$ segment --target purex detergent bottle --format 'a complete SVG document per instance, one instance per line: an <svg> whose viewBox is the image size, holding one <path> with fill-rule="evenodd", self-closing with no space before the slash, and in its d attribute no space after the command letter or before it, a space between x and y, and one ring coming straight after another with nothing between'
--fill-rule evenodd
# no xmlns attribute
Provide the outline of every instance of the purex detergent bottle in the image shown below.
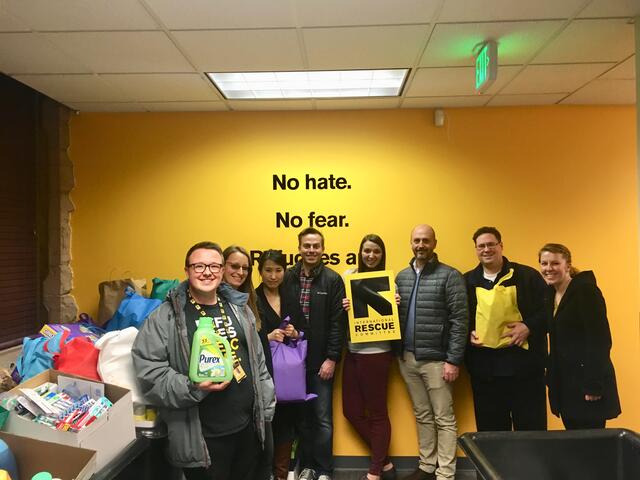
<svg viewBox="0 0 640 480"><path fill-rule="evenodd" d="M212 317L201 317L193 338L190 362L189 377L192 381L198 383L206 381L217 382L221 382L231 380L232 376L232 365L231 348L227 339L222 336L218 335L212 325Z"/></svg>

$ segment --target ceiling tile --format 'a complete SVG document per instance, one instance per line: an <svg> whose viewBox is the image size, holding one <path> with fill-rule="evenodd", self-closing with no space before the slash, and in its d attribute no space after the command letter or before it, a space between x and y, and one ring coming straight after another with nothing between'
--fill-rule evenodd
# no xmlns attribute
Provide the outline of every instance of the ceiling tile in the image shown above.
<svg viewBox="0 0 640 480"><path fill-rule="evenodd" d="M420 66L470 66L475 64L473 54L475 46L491 38L498 42L498 56L500 65L510 65L526 63L544 44L558 28L562 25L562 21L542 21L540 22L515 22L463 24L437 24L420 62Z"/></svg>
<svg viewBox="0 0 640 480"><path fill-rule="evenodd" d="M606 79L632 79L636 78L635 71L635 63L636 59L635 55L634 55L600 77Z"/></svg>
<svg viewBox="0 0 640 480"><path fill-rule="evenodd" d="M430 23L441 0L394 0L391 6L388 0L305 0L296 3L298 22L303 26L347 26Z"/></svg>
<svg viewBox="0 0 640 480"><path fill-rule="evenodd" d="M34 33L0 33L0 71L10 74L53 73L89 73L90 69L49 42L42 34Z"/></svg>
<svg viewBox="0 0 640 480"><path fill-rule="evenodd" d="M634 17L640 15L640 2L637 0L593 0L579 15L579 17Z"/></svg>
<svg viewBox="0 0 640 480"><path fill-rule="evenodd" d="M310 69L344 69L405 67L413 65L420 52L428 30L427 25L410 25L406 26L350 27L340 28L308 28L302 30Z"/></svg>
<svg viewBox="0 0 640 480"><path fill-rule="evenodd" d="M453 67L451 68L422 68L417 71L404 97L454 96L475 95L475 71L474 67ZM508 66L504 67L499 67L496 81L486 92L488 95L498 91L509 81L514 77L521 68L516 66Z"/></svg>
<svg viewBox="0 0 640 480"><path fill-rule="evenodd" d="M599 79L590 83L564 100L561 104L598 104L602 105L615 104L632 104L636 103L636 84L635 80L603 80Z"/></svg>
<svg viewBox="0 0 640 480"><path fill-rule="evenodd" d="M229 101L228 103L232 110L239 111L275 110L313 110L313 102L310 100L285 100L271 101L267 100L263 101L241 101Z"/></svg>
<svg viewBox="0 0 640 480"><path fill-rule="evenodd" d="M217 101L203 102L195 101L193 102L145 102L144 104L149 111L156 111L160 112L165 111L167 112L172 111L226 111L228 109L225 103L221 101Z"/></svg>
<svg viewBox="0 0 640 480"><path fill-rule="evenodd" d="M552 105L556 103L566 96L565 92L557 94L547 94L525 95L499 95L492 97L487 106L514 106L537 105Z"/></svg>
<svg viewBox="0 0 640 480"><path fill-rule="evenodd" d="M304 66L295 29L271 29L267 30L220 30L198 31L177 31L172 34L200 70L211 72L238 71L302 70Z"/></svg>
<svg viewBox="0 0 640 480"><path fill-rule="evenodd" d="M557 19L566 18L574 15L577 10L583 5L585 0L545 0L525 1L503 0L446 0L442 11L437 22L460 22L483 21L510 20Z"/></svg>
<svg viewBox="0 0 640 480"><path fill-rule="evenodd" d="M18 75L14 76L15 79L30 86L35 89L62 103L73 102L125 102L132 101L135 99L120 91L115 87L96 75L91 75L81 74L79 75Z"/></svg>
<svg viewBox="0 0 640 480"><path fill-rule="evenodd" d="M164 32L86 32L82 33L48 33L43 36L90 67L94 73L111 73L172 72L193 72L193 69L182 55L169 39Z"/></svg>
<svg viewBox="0 0 640 480"><path fill-rule="evenodd" d="M0 32L19 32L17 31L27 32L31 30L27 25L9 14L3 10L0 3Z"/></svg>
<svg viewBox="0 0 640 480"><path fill-rule="evenodd" d="M384 109L397 108L401 98L362 98L360 99L328 99L316 100L317 109L322 110L352 110L375 109Z"/></svg>
<svg viewBox="0 0 640 480"><path fill-rule="evenodd" d="M608 20L575 20L536 57L533 62L537 64L552 63L610 62L619 62L635 52L634 37L634 26L625 20L619 19L610 19Z"/></svg>
<svg viewBox="0 0 640 480"><path fill-rule="evenodd" d="M3 4L8 12L21 19L34 30L41 31L71 31L157 29L157 25L137 0L36 0L4 0Z"/></svg>
<svg viewBox="0 0 640 480"><path fill-rule="evenodd" d="M489 98L489 96L483 95L475 95L471 96L457 96L449 97L445 96L437 97L417 97L404 99L400 108L442 108L449 107L453 108L462 107L480 107L485 105Z"/></svg>
<svg viewBox="0 0 640 480"><path fill-rule="evenodd" d="M67 102L66 105L70 108L79 112L145 112L148 110L146 104L131 102Z"/></svg>
<svg viewBox="0 0 640 480"><path fill-rule="evenodd" d="M244 0L191 0L187 2L172 0L146 0L147 3L169 29L181 30L198 29L253 28L282 27L295 27L294 13L291 0L272 0L266 1Z"/></svg>
<svg viewBox="0 0 640 480"><path fill-rule="evenodd" d="M566 64L564 65L530 65L522 72L499 93L504 94L524 94L572 92L597 77L605 71L613 66L613 64Z"/></svg>
<svg viewBox="0 0 640 480"><path fill-rule="evenodd" d="M194 101L198 100L221 101L214 88L197 74L105 74L100 76L137 101L142 102L181 101Z"/></svg>

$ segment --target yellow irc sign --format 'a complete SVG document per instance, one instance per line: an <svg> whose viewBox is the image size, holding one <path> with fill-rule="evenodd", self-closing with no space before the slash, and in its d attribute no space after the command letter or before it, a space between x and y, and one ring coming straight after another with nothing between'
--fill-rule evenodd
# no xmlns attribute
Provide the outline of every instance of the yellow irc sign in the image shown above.
<svg viewBox="0 0 640 480"><path fill-rule="evenodd" d="M395 340L401 338L393 278L393 272L389 271L358 273L345 276L346 293L351 303L351 307L348 312L351 343L359 343L386 340Z"/></svg>

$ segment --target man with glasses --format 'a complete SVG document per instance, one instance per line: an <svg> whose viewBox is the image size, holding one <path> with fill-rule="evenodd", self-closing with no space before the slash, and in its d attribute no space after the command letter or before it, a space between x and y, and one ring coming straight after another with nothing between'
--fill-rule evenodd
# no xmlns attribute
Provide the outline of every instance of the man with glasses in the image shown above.
<svg viewBox="0 0 640 480"><path fill-rule="evenodd" d="M333 472L333 418L332 403L333 381L336 365L340 358L345 338L346 314L342 305L342 299L346 296L343 280L338 274L323 264L324 238L321 232L313 228L307 228L298 235L300 260L286 272L283 287L298 298L308 326L305 335L308 340L307 367L307 388L309 392L317 394L318 398L304 404L304 419L301 428L301 465L302 471L299 480L330 480Z"/></svg>
<svg viewBox="0 0 640 480"><path fill-rule="evenodd" d="M266 369L264 354L256 329L254 317L247 305L247 295L221 283L224 272L224 262L221 248L213 242L201 242L192 246L186 254L184 268L187 280L171 291L160 307L153 312L140 329L132 350L132 354L138 380L147 402L158 406L169 431L168 458L171 464L181 468L187 480L199 479L220 480L252 478L264 438L264 424L272 419L275 407L273 382ZM229 340L233 362L233 380L220 383L205 382L195 383L188 378L191 346L198 322L201 317L212 317L214 330Z"/></svg>
<svg viewBox="0 0 640 480"><path fill-rule="evenodd" d="M546 320L543 303L545 292L545 283L537 270L508 260L503 254L503 246L500 232L494 227L483 226L473 234L476 254L480 262L477 267L465 274L470 310L470 336L465 359L471 378L477 429L482 431L547 430L546 398L544 368L547 349L546 338ZM487 325L498 325L506 322L507 330L501 337L505 346L498 348L484 346L475 325L478 319ZM489 308L484 300L479 308L478 298L490 298L488 292L499 285L494 294L493 308ZM516 294L505 295L497 290L505 292L509 289Z"/></svg>

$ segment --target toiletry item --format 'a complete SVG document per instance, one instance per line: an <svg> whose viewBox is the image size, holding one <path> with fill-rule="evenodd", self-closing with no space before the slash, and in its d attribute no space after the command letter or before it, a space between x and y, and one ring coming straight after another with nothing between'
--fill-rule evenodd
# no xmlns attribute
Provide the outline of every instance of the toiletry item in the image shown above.
<svg viewBox="0 0 640 480"><path fill-rule="evenodd" d="M7 444L2 440L0 440L0 469L6 470L11 478L11 479L15 480L19 480L17 465L16 460L12 452Z"/></svg>
<svg viewBox="0 0 640 480"><path fill-rule="evenodd" d="M222 336L218 335L212 325L212 317L201 317L193 337L189 373L189 378L194 382L198 383L206 381L217 382L222 382L231 380L232 376L232 363L231 348L227 339Z"/></svg>

